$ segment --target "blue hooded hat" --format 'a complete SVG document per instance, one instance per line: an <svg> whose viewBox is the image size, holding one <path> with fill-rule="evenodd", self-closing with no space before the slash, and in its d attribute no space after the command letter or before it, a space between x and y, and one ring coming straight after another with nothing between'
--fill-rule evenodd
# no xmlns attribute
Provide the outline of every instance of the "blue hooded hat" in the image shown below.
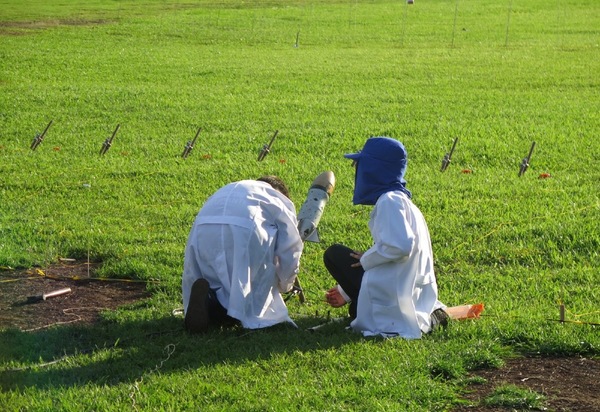
<svg viewBox="0 0 600 412"><path fill-rule="evenodd" d="M371 137L366 142L362 150L357 153L345 154L344 157L354 160L356 164L355 186L353 200L353 204L374 205L381 194L391 191L401 191L411 198L411 192L405 187L406 183L404 179L407 165L407 153L402 143L389 137Z"/></svg>

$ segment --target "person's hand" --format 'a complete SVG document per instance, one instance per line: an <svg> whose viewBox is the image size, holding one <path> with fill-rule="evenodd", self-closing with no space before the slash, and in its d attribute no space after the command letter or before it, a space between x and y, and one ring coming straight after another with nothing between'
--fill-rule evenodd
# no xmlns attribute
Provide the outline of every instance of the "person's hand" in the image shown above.
<svg viewBox="0 0 600 412"><path fill-rule="evenodd" d="M361 267L362 265L360 261L360 259L364 253L365 252L353 251L353 253L350 253L350 256L358 260L358 262L351 264L351 267Z"/></svg>
<svg viewBox="0 0 600 412"><path fill-rule="evenodd" d="M331 306L336 308L344 305L347 303L343 296L341 295L336 286L328 290L325 296L327 303Z"/></svg>

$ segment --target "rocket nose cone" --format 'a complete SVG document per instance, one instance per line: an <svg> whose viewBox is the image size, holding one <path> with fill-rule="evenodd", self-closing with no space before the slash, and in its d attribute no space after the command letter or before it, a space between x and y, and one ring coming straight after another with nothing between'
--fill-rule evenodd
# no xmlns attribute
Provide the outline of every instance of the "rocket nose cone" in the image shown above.
<svg viewBox="0 0 600 412"><path fill-rule="evenodd" d="M331 195L335 187L335 177L333 171L325 171L316 177L313 182L313 186L318 186L323 187L328 195Z"/></svg>

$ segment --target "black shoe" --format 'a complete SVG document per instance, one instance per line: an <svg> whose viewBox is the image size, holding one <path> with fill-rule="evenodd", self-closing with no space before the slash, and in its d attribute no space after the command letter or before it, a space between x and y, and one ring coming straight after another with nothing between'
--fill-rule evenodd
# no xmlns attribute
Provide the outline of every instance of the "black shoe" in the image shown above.
<svg viewBox="0 0 600 412"><path fill-rule="evenodd" d="M446 328L448 324L449 316L443 309L439 308L439 309L434 310L432 314L431 315L431 326L432 324L431 330L433 331L439 329L440 327L445 329Z"/></svg>
<svg viewBox="0 0 600 412"><path fill-rule="evenodd" d="M187 331L191 333L201 333L207 331L209 322L208 310L208 304L209 284L207 280L203 279L199 279L194 282L191 289L190 298L185 316L184 324Z"/></svg>

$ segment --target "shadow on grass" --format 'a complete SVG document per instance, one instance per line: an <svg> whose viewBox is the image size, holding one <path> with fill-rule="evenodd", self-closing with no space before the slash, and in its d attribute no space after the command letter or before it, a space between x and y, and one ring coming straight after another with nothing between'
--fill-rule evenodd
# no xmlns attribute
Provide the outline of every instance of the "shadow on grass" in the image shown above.
<svg viewBox="0 0 600 412"><path fill-rule="evenodd" d="M90 326L60 326L34 332L24 332L13 329L0 331L0 391L19 390L29 387L45 388L78 386L87 384L108 385L133 382L145 374L159 370L163 374L171 372L226 363L232 364L269 358L275 354L314 351L337 347L362 339L360 335L345 330L346 323L331 323L312 333L307 328L325 322L325 319L313 318L299 319L297 329L290 325L282 325L260 330L248 330L240 327L213 329L205 334L191 335L184 331L182 318L169 316L152 320L131 321L122 323L106 321Z"/></svg>

